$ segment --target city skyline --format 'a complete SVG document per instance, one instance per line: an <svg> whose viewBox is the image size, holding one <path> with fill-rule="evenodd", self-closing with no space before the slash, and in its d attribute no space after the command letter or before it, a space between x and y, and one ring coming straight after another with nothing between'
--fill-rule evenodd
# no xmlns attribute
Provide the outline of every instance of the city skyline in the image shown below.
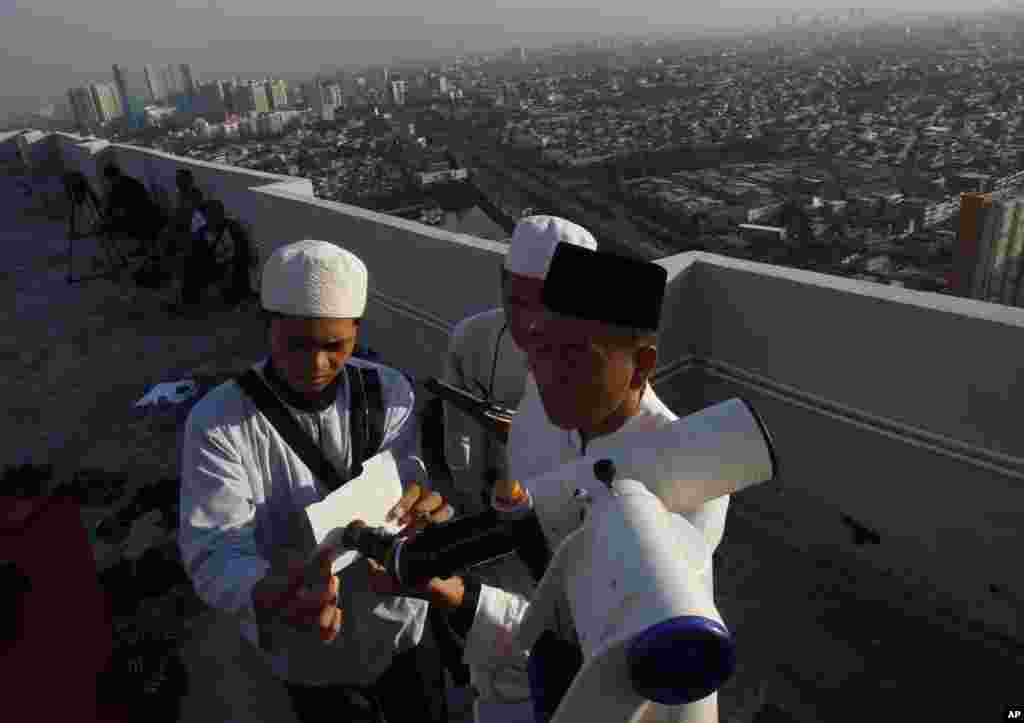
<svg viewBox="0 0 1024 723"><path fill-rule="evenodd" d="M271 4L216 0L181 0L172 9L160 4L89 1L66 7L50 0L40 0L27 7L0 9L0 46L5 48L6 81L0 88L0 116L30 112L66 93L67 88L108 78L113 62L130 72L129 84L134 90L146 88L141 79L143 66L188 63L211 77L239 76L258 77L274 75L293 80L326 67L375 65L405 58L433 58L460 53L474 53L516 47L531 49L604 36L664 35L710 29L774 28L780 15L841 15L853 7L848 3L780 8L754 0L696 13L659 2L632 3L627 11L563 1L560 8L516 7L507 2L502 8L480 8L451 1L434 6L427 17L415 17L410 9L375 5L376 18L344 13L346 9L307 0L289 4L287 18ZM868 13L925 12L945 13L979 8L956 1L933 3L904 0L885 10L868 8Z"/></svg>

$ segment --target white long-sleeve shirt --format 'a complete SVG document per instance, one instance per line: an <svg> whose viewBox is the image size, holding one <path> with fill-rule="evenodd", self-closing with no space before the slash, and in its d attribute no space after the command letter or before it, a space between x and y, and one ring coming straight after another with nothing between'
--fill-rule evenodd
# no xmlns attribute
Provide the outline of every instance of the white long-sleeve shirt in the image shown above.
<svg viewBox="0 0 1024 723"><path fill-rule="evenodd" d="M274 654L259 649L259 633L251 598L253 587L287 548L310 554L303 527L305 507L321 500L329 492L277 432L233 379L215 388L193 408L186 422L182 450L179 542L185 567L202 601L237 618L244 637L257 647L276 675L287 682L311 685L341 684L370 685L388 668L394 655L419 643L425 622L428 603L410 598L377 595L369 590L366 561L359 560L340 572L339 605L346 615L338 637L330 644L321 643L314 632L298 632L280 623L271 624ZM404 483L429 484L420 455L412 387L397 370L352 357L347 364L379 371L386 416L382 449L393 453ZM276 387L271 387L340 472L348 470L351 460L348 383L343 370L335 387L320 404L310 404ZM266 358L252 367L265 379Z"/></svg>
<svg viewBox="0 0 1024 723"><path fill-rule="evenodd" d="M644 391L639 412L614 433L591 440L584 451L579 432L558 429L547 419L535 382L530 374L526 383L526 391L510 432L508 447L510 478L528 480L581 457L621 448L678 419L659 399L649 384ZM495 679L508 678L510 666L525 671L526 654L515 650L514 640L530 602L523 589L532 591L534 583L521 563L513 570L510 563L506 567L499 587L483 584L475 618L467 639L465 659L473 667L496 671ZM723 537L729 497L723 497L705 504L695 512L682 516L702 532L707 543L706 581L713 596L712 555ZM639 723L672 723L695 721L706 723L717 721L717 693L691 705L670 707L649 703ZM571 498L573 488L568 484L562 508L538 510L549 520L560 520L548 540L552 552L579 525L578 506ZM575 635L567 606L559 608L560 636L572 641ZM550 504L550 497L545 496L545 504Z"/></svg>
<svg viewBox="0 0 1024 723"><path fill-rule="evenodd" d="M507 328L504 309L497 308L463 319L453 331L445 359L443 378L447 383L509 408L517 409L522 399L527 373L526 355L516 344ZM505 444L487 434L479 423L450 404L444 403L445 456L456 489L461 496L461 514L482 511L481 494L488 469L493 468L501 479L506 477L507 468Z"/></svg>

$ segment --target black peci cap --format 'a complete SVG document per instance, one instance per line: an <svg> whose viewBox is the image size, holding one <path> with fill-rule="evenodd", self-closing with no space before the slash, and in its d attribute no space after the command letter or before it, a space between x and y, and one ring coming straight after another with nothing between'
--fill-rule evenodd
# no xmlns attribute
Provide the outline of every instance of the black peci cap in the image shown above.
<svg viewBox="0 0 1024 723"><path fill-rule="evenodd" d="M668 274L667 270L653 262L640 261L609 253L591 250L567 243L558 243L542 290L542 302L550 311L564 315L653 332L659 327Z"/></svg>

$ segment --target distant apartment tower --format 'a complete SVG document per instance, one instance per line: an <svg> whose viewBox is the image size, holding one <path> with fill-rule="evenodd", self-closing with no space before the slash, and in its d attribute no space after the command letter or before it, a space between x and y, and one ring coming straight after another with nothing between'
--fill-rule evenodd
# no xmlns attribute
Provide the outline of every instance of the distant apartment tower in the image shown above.
<svg viewBox="0 0 1024 723"><path fill-rule="evenodd" d="M959 231L954 254L954 266L949 282L951 290L958 295L970 296L974 285L974 276L978 261L984 228L990 217L990 213L995 201L990 193L963 193L960 199Z"/></svg>
<svg viewBox="0 0 1024 723"><path fill-rule="evenodd" d="M243 115L253 113L267 113L270 109L264 83L254 81L241 84L236 87L234 93L234 112Z"/></svg>
<svg viewBox="0 0 1024 723"><path fill-rule="evenodd" d="M329 83L323 87L324 97L327 103L338 109L344 107L344 97L342 87L336 83Z"/></svg>
<svg viewBox="0 0 1024 723"><path fill-rule="evenodd" d="M215 80L200 85L199 90L199 113L217 117L223 116L227 110L225 102L225 94L223 86L220 81Z"/></svg>
<svg viewBox="0 0 1024 723"><path fill-rule="evenodd" d="M178 68L173 65L167 65L162 68L160 72L164 84L165 92L167 97L177 95L183 92L183 85Z"/></svg>
<svg viewBox="0 0 1024 723"><path fill-rule="evenodd" d="M282 80L266 80L264 86L265 92L269 103L274 110L279 110L288 106L288 88L286 82Z"/></svg>
<svg viewBox="0 0 1024 723"><path fill-rule="evenodd" d="M372 86L380 91L387 92L392 78L391 72L386 68L378 68L371 73Z"/></svg>
<svg viewBox="0 0 1024 723"><path fill-rule="evenodd" d="M1017 197L1007 201L996 201L991 194L967 193L961 195L961 212L952 289L958 294L985 301L1019 307L1024 306L1024 198Z"/></svg>
<svg viewBox="0 0 1024 723"><path fill-rule="evenodd" d="M115 64L112 66L114 82L117 89L122 113L126 115L129 111L129 98L123 70L119 65Z"/></svg>
<svg viewBox="0 0 1024 723"><path fill-rule="evenodd" d="M164 100L167 96L166 88L163 79L158 73L156 68L151 65L146 65L144 69L144 74L150 101L156 103Z"/></svg>
<svg viewBox="0 0 1024 723"><path fill-rule="evenodd" d="M184 63L179 65L179 73L183 88L183 92L190 97L194 97L197 84L195 76L194 76L190 65Z"/></svg>
<svg viewBox="0 0 1024 723"><path fill-rule="evenodd" d="M80 127L90 127L100 124L99 113L89 86L69 89L68 96L75 124Z"/></svg>
<svg viewBox="0 0 1024 723"><path fill-rule="evenodd" d="M406 104L407 90L407 84L405 80L396 80L391 82L389 88L389 96L393 105L398 106L403 106Z"/></svg>
<svg viewBox="0 0 1024 723"><path fill-rule="evenodd" d="M339 77L343 101L345 105L349 105L357 96L361 90L359 80L350 73L342 73Z"/></svg>
<svg viewBox="0 0 1024 723"><path fill-rule="evenodd" d="M225 107L227 113L237 113L235 93L240 84L237 77L228 80L222 81L221 86L223 90L223 98Z"/></svg>
<svg viewBox="0 0 1024 723"><path fill-rule="evenodd" d="M120 108L120 104L116 88L112 83L92 83L89 88L93 101L97 117L100 123L106 123L113 120L121 115Z"/></svg>
<svg viewBox="0 0 1024 723"><path fill-rule="evenodd" d="M255 82L249 85L250 101L252 105L252 110L258 113L268 113L271 109L271 97L263 83Z"/></svg>
<svg viewBox="0 0 1024 723"><path fill-rule="evenodd" d="M342 106L342 94L340 86L336 84L324 84L319 78L304 87L304 95L307 103L313 110L318 119L326 121L333 121L337 110Z"/></svg>

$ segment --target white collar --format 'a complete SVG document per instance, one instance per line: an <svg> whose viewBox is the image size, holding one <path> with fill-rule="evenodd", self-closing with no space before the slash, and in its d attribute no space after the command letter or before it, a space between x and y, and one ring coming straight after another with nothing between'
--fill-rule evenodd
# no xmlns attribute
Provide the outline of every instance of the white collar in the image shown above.
<svg viewBox="0 0 1024 723"><path fill-rule="evenodd" d="M592 453L595 447L601 448L607 445L615 446L616 441L631 435L636 432L647 432L663 424L665 420L674 420L674 416L657 396L648 381L642 394L639 408L636 414L626 420L622 427L611 433L597 437L588 441L586 447L586 454ZM574 451L580 452L582 439L578 430L572 430L567 432L566 438Z"/></svg>

